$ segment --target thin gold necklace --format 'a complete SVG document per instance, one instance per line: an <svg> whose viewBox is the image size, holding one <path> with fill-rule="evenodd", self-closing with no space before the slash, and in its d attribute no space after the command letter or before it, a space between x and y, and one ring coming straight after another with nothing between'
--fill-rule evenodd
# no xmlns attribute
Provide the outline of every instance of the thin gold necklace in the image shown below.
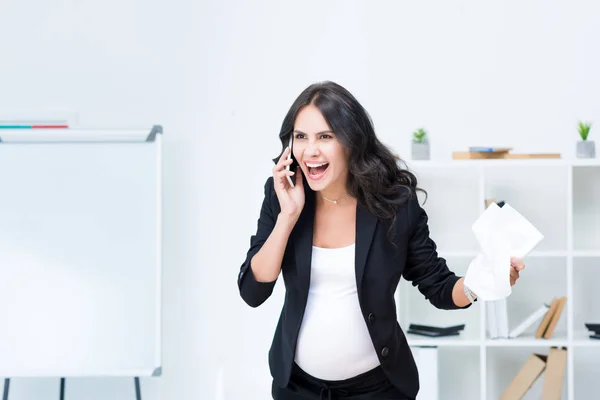
<svg viewBox="0 0 600 400"><path fill-rule="evenodd" d="M329 199L322 195L321 195L323 199L334 204L336 204L343 199L349 195L349 193L348 193L342 197L341 198L337 200L333 200Z"/></svg>

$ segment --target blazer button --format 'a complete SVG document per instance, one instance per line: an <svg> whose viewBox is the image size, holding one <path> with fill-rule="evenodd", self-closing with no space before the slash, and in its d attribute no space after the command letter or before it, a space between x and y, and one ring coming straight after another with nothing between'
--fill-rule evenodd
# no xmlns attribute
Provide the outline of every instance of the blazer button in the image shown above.
<svg viewBox="0 0 600 400"><path fill-rule="evenodd" d="M382 348L381 354L383 357L387 357L389 353L389 348L387 347L383 347L383 350Z"/></svg>
<svg viewBox="0 0 600 400"><path fill-rule="evenodd" d="M375 317L374 313L370 313L368 316L368 320L371 324L372 323L375 321Z"/></svg>

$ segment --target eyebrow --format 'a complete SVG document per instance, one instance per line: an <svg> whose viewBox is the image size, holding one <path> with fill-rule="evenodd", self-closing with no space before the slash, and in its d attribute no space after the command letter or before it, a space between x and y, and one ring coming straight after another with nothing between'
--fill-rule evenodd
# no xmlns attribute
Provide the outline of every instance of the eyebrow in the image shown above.
<svg viewBox="0 0 600 400"><path fill-rule="evenodd" d="M318 135L326 133L330 133L334 134L334 132L330 130L324 130L326 131L321 131L316 133L315 135ZM298 130L294 130L293 132L302 134L307 135L307 134L303 132Z"/></svg>

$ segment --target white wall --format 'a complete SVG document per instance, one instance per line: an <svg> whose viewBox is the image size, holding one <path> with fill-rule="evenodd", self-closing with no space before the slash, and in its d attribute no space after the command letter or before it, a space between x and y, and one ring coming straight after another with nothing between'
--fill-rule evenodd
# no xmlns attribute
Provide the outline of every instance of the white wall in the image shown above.
<svg viewBox="0 0 600 400"><path fill-rule="evenodd" d="M551 2L514 0L494 3L475 1L368 2L188 1L127 0L94 2L75 0L5 0L0 3L0 109L62 109L78 112L82 126L124 126L159 123L165 126L165 211L164 376L142 381L146 399L215 399L215 381L265 384L263 388L246 390L245 399L265 399L268 395L267 352L281 303L281 286L271 300L259 309L249 309L237 295L236 276L255 226L262 195L262 185L271 169L270 158L279 150L277 136L282 117L297 94L312 81L332 79L348 87L370 111L380 137L405 157L409 155L411 130L424 125L431 133L433 159L448 159L451 151L474 145L508 145L519 151L561 152L572 157L577 137L577 119L600 120L600 47L596 44L600 33L600 4L592 1ZM133 399L133 387L129 381L92 379L68 384L68 399ZM14 380L11 400L55 398L59 382L50 380ZM221 361L236 365L219 374ZM260 369L242 371L246 366Z"/></svg>

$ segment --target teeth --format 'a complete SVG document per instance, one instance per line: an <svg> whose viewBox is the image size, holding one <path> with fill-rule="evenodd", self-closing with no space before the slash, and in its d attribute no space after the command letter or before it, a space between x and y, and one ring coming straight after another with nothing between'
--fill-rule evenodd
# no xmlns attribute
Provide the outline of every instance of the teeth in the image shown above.
<svg viewBox="0 0 600 400"><path fill-rule="evenodd" d="M328 164L329 163L313 164L306 163L307 166L313 168L320 167Z"/></svg>

